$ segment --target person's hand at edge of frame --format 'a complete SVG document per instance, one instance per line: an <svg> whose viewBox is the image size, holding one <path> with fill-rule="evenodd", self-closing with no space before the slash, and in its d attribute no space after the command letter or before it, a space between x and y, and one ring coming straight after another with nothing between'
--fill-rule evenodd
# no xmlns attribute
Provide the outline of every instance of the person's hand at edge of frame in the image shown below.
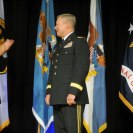
<svg viewBox="0 0 133 133"><path fill-rule="evenodd" d="M14 40L12 39L6 39L5 42L0 45L0 56L1 56L10 49L10 47L14 44Z"/></svg>

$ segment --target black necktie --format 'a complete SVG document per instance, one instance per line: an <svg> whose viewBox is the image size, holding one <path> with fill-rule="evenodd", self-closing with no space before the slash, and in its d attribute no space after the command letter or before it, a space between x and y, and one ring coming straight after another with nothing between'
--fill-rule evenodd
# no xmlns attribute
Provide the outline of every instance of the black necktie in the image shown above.
<svg viewBox="0 0 133 133"><path fill-rule="evenodd" d="M62 39L62 44L64 41L64 39Z"/></svg>

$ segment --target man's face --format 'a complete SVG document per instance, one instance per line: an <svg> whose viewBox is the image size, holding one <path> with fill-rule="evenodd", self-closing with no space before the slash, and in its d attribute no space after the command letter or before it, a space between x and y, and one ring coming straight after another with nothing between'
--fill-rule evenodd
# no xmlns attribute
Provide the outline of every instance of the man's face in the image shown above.
<svg viewBox="0 0 133 133"><path fill-rule="evenodd" d="M66 28L66 23L64 19L62 18L58 18L56 22L55 31L56 29L57 36L63 38L65 36Z"/></svg>

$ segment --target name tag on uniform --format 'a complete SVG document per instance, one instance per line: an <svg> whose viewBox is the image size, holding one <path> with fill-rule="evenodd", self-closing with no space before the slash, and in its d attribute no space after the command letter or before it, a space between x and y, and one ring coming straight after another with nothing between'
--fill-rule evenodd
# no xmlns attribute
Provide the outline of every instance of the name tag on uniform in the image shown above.
<svg viewBox="0 0 133 133"><path fill-rule="evenodd" d="M70 42L64 46L64 48L68 48L72 47L73 42L72 41Z"/></svg>

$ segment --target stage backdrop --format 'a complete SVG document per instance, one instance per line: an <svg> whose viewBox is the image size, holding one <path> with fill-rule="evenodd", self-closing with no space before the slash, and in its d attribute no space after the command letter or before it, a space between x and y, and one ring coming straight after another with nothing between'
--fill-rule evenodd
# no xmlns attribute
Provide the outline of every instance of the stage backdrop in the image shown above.
<svg viewBox="0 0 133 133"><path fill-rule="evenodd" d="M4 0L5 10L6 32L6 37L15 39L15 43L12 47L8 52L8 89L9 111L10 125L1 133L36 133L36 121L32 114L33 86L34 63L35 49L37 29L40 8L41 6L41 0ZM102 14L104 46L105 50L106 60L106 80L107 102L107 129L106 133L127 133L127 131L132 131L133 129L132 122L133 124L133 116L132 114L119 99L118 95L120 84L120 69L123 59L129 33L128 30L131 18L132 12L132 3L128 0L116 4L116 1L108 0L101 0L102 4ZM54 0L55 17L62 13L70 13L74 14L77 18L76 32L80 36L87 37L89 20L90 8L90 0Z"/></svg>

